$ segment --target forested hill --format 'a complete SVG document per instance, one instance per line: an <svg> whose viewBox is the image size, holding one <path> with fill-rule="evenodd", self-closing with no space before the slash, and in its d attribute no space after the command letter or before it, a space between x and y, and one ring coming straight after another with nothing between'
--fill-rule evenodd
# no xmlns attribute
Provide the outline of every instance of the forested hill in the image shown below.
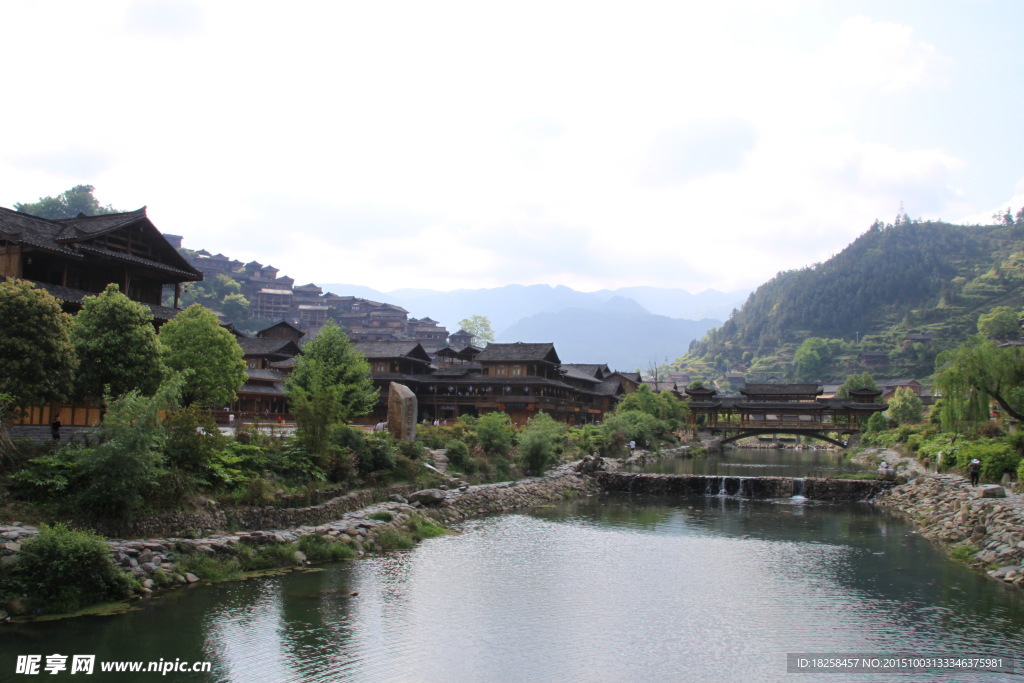
<svg viewBox="0 0 1024 683"><path fill-rule="evenodd" d="M877 222L843 251L826 262L795 271L783 272L757 289L725 323L691 345L689 353L674 364L711 380L738 366L739 371L769 373L792 379L841 379L846 372L864 370L861 352L875 352L872 368L891 375L925 376L932 374L934 358L940 350L953 347L975 332L978 316L1000 305L1021 309L1024 290L1024 225L962 226L936 222L913 222L904 218L892 226ZM825 377L804 377L792 358L802 342L813 337L833 341L817 371Z"/></svg>

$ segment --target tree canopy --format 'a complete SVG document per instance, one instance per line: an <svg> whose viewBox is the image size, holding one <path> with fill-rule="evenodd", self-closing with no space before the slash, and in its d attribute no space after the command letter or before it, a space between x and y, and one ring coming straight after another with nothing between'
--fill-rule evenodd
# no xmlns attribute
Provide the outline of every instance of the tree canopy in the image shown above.
<svg viewBox="0 0 1024 683"><path fill-rule="evenodd" d="M106 392L115 397L137 388L144 396L154 392L161 379L157 339L152 316L145 306L128 298L116 284L109 284L100 295L84 297L82 310L74 317L71 328L71 336L79 362L75 392L86 398L102 398Z"/></svg>
<svg viewBox="0 0 1024 683"><path fill-rule="evenodd" d="M966 420L987 418L987 401L994 400L1015 420L1024 420L1024 348L1014 345L1002 347L991 340L975 337L961 347L940 356L935 381L943 397L943 409L948 416Z"/></svg>
<svg viewBox="0 0 1024 683"><path fill-rule="evenodd" d="M1001 306L993 309L988 313L979 316L977 326L979 334L987 338L1003 341L1018 338L1021 330L1020 323L1020 313L1015 309L1009 306Z"/></svg>
<svg viewBox="0 0 1024 683"><path fill-rule="evenodd" d="M165 369L171 372L187 374L182 390L182 401L186 406L196 404L209 407L224 406L236 400L236 392L246 381L245 365L242 349L232 334L220 326L215 314L198 304L193 304L161 327L159 338L161 354Z"/></svg>
<svg viewBox="0 0 1024 683"><path fill-rule="evenodd" d="M286 385L286 390L297 425L297 435L307 451L325 456L335 426L367 413L373 408L379 393L372 381L368 363L338 326L329 320L321 329L320 334L305 345L302 354L297 358L294 370Z"/></svg>
<svg viewBox="0 0 1024 683"><path fill-rule="evenodd" d="M48 219L75 218L81 213L88 216L108 214L118 212L109 205L102 206L93 195L95 188L91 185L78 185L55 197L51 196L41 197L38 201L29 203L15 203L13 208L17 211Z"/></svg>
<svg viewBox="0 0 1024 683"><path fill-rule="evenodd" d="M24 408L67 398L71 392L77 362L69 333L72 318L63 312L58 301L46 291L33 288L31 284L22 280L8 279L0 282L0 359L0 394L6 394L14 405Z"/></svg>
<svg viewBox="0 0 1024 683"><path fill-rule="evenodd" d="M474 339L473 344L477 346L483 347L490 343L495 341L495 334L491 327L490 321L488 317L483 315L473 315L458 322L461 329L473 335Z"/></svg>
<svg viewBox="0 0 1024 683"><path fill-rule="evenodd" d="M869 372L855 373L848 376L848 377L836 392L836 396L842 398L849 398L849 391L863 389L878 390L877 384Z"/></svg>

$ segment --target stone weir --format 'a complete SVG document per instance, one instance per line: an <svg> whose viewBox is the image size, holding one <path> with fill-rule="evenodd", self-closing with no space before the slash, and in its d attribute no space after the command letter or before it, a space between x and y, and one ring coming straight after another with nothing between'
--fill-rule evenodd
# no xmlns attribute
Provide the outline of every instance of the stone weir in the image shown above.
<svg viewBox="0 0 1024 683"><path fill-rule="evenodd" d="M746 477L628 473L618 472L599 472L595 475L601 490L655 494L702 495L730 496L755 499L787 498L795 496L802 496L808 499L844 502L851 502L871 500L881 491L892 486L892 482L875 480L832 479L772 477Z"/></svg>

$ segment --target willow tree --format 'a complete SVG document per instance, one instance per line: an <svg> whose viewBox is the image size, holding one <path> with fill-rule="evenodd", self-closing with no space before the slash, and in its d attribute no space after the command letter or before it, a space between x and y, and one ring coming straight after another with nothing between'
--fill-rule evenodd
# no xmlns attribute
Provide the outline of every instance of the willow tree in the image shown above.
<svg viewBox="0 0 1024 683"><path fill-rule="evenodd" d="M1001 346L991 340L974 337L963 346L939 356L935 382L942 395L941 412L942 426L945 431L960 431L965 424L987 420L990 401L995 401L1011 418L1024 421L1024 348L1014 345Z"/></svg>

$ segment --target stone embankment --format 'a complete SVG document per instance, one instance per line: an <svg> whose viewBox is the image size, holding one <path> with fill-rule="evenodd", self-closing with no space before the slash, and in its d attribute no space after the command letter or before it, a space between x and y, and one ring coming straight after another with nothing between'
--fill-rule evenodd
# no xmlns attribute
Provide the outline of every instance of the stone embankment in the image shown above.
<svg viewBox="0 0 1024 683"><path fill-rule="evenodd" d="M993 578L1024 588L1024 502L1018 494L1009 494L1000 486L973 487L958 475L922 474L909 482L885 492L876 499L877 504L906 513L917 525L919 533L945 548L952 554L985 571Z"/></svg>
<svg viewBox="0 0 1024 683"><path fill-rule="evenodd" d="M347 494L310 508L287 509L267 508L254 512L248 523L261 524L268 520L325 520L293 526L268 526L261 529L235 532L208 533L199 537L158 537L130 540L107 540L114 562L139 579L144 594L165 586L198 582L199 578L179 567L181 562L195 555L229 559L254 546L295 543L303 536L313 533L348 544L359 554L384 550L379 538L385 530L406 531L415 517L422 517L446 525L475 515L512 511L572 497L596 490L591 477L579 476L571 466L564 466L543 477L510 482L472 486L461 483L455 488L426 489L403 495L393 491L388 501L372 503L372 492ZM8 526L0 526L0 564L15 563L22 543L38 533L38 529L15 522ZM224 517L201 514L197 517L182 514L177 522L192 530L192 522L205 527L232 516L231 511L217 512ZM31 602L22 598L5 605L6 611L16 616L31 612ZM295 565L305 564L307 557L300 551L295 551ZM159 522L151 521L148 527L143 523L140 528L157 528ZM0 608L0 619L6 615Z"/></svg>

